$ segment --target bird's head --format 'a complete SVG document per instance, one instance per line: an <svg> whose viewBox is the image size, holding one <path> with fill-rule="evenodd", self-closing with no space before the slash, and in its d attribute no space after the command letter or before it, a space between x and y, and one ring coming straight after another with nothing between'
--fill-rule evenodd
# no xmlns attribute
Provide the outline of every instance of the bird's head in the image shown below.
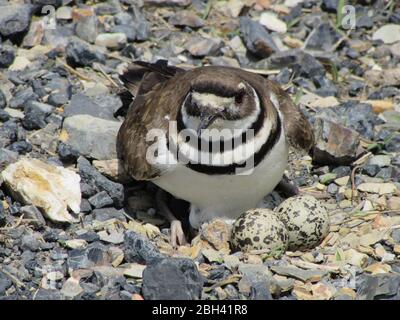
<svg viewBox="0 0 400 320"><path fill-rule="evenodd" d="M241 79L227 79L219 78L211 79L205 76L200 76L191 82L190 89L185 98L182 108L182 119L186 127L195 130L199 136L204 129L245 129L250 126L256 118L259 111L259 100L255 90L245 81Z"/></svg>

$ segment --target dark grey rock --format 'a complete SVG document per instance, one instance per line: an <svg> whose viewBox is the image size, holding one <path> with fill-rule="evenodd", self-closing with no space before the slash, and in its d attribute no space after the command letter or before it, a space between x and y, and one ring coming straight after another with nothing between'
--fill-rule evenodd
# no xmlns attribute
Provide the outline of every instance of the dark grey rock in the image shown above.
<svg viewBox="0 0 400 320"><path fill-rule="evenodd" d="M351 167L347 166L338 166L332 170L332 173L336 174L336 177L339 178L346 176L349 176L351 173Z"/></svg>
<svg viewBox="0 0 400 320"><path fill-rule="evenodd" d="M61 141L58 145L57 150L59 157L62 161L68 162L72 162L78 160L76 159L80 156L79 152L69 145L62 142Z"/></svg>
<svg viewBox="0 0 400 320"><path fill-rule="evenodd" d="M268 64L271 68L283 68L285 67L292 68L296 76L302 76L308 78L313 78L317 76L321 76L325 75L325 70L322 64L315 58L311 55L302 51L299 49L294 49L276 53L266 60Z"/></svg>
<svg viewBox="0 0 400 320"><path fill-rule="evenodd" d="M21 90L20 90L10 99L9 103L9 107L22 109L24 108L26 103L29 101L37 100L38 98L37 94L33 92L33 91L32 87L28 87Z"/></svg>
<svg viewBox="0 0 400 320"><path fill-rule="evenodd" d="M140 41L144 41L148 39L150 36L150 25L141 11L138 6L134 4L135 5L131 5L128 11L132 16L133 18L133 26L136 32L136 40Z"/></svg>
<svg viewBox="0 0 400 320"><path fill-rule="evenodd" d="M7 105L7 100L5 95L1 89L0 90L0 109L4 109Z"/></svg>
<svg viewBox="0 0 400 320"><path fill-rule="evenodd" d="M12 46L4 45L0 44L0 68L6 68L10 66L13 62L15 58L15 52Z"/></svg>
<svg viewBox="0 0 400 320"><path fill-rule="evenodd" d="M317 94L324 97L331 96L337 96L338 92L338 90L334 83L329 79L324 76L317 76L313 78L314 82L318 89L314 92Z"/></svg>
<svg viewBox="0 0 400 320"><path fill-rule="evenodd" d="M33 300L62 300L62 296L60 292L58 290L54 289L46 289L40 288L35 295L35 299Z"/></svg>
<svg viewBox="0 0 400 320"><path fill-rule="evenodd" d="M22 120L22 124L26 130L35 130L40 129L45 127L47 123L46 123L45 119L47 114L34 109L30 109L26 108L25 115L23 119Z"/></svg>
<svg viewBox="0 0 400 320"><path fill-rule="evenodd" d="M95 168L90 165L89 161L82 157L78 158L78 165L79 173L82 179L82 181L91 185L96 188L97 191L106 191L113 200L115 205L119 207L123 205L122 204L124 199L124 195L123 188L122 184L116 183L111 181L101 174Z"/></svg>
<svg viewBox="0 0 400 320"><path fill-rule="evenodd" d="M400 244L400 229L394 229L391 234L391 236L396 243L399 244Z"/></svg>
<svg viewBox="0 0 400 320"><path fill-rule="evenodd" d="M115 120L114 116L114 112L119 109L123 105L119 97L113 96L101 96L89 97L81 93L76 93L78 94L73 95L70 102L65 106L64 113L65 116L71 116L81 114L87 114L92 116L109 120Z"/></svg>
<svg viewBox="0 0 400 320"><path fill-rule="evenodd" d="M326 119L332 121L339 123L345 127L351 128L359 133L363 136L368 139L373 140L374 136L374 126L380 122L378 118L374 113L371 106L368 104L358 103L355 101L349 101L339 106L331 107L322 109L318 112L318 116Z"/></svg>
<svg viewBox="0 0 400 320"><path fill-rule="evenodd" d="M330 183L327 188L327 192L334 195L337 193L339 188L338 187L335 183Z"/></svg>
<svg viewBox="0 0 400 320"><path fill-rule="evenodd" d="M366 164L361 169L361 173L366 174L371 177L373 177L379 172L380 168L378 165L374 165Z"/></svg>
<svg viewBox="0 0 400 320"><path fill-rule="evenodd" d="M32 7L27 4L17 4L13 5L7 5L2 7L0 13L0 35L5 38L14 41L21 41L22 35L28 31L30 23L32 12Z"/></svg>
<svg viewBox="0 0 400 320"><path fill-rule="evenodd" d="M78 67L91 66L94 62L105 63L105 58L104 54L100 52L93 47L78 38L74 38L70 40L66 48L66 57L68 64L74 67Z"/></svg>
<svg viewBox="0 0 400 320"><path fill-rule="evenodd" d="M93 212L93 216L95 220L101 221L105 221L111 219L116 219L122 221L126 221L126 217L123 213L123 209L118 210L114 208L102 208L98 209L94 209Z"/></svg>
<svg viewBox="0 0 400 320"><path fill-rule="evenodd" d="M337 12L338 2L340 1L336 0L322 0L321 6L322 10L323 10L330 13L335 13Z"/></svg>
<svg viewBox="0 0 400 320"><path fill-rule="evenodd" d="M81 239L87 241L89 243L97 241L101 240L100 239L99 235L95 232L91 231L87 231L89 232L86 232L77 236L77 239Z"/></svg>
<svg viewBox="0 0 400 320"><path fill-rule="evenodd" d="M18 154L9 150L3 148L1 149L0 150L0 171L4 170L9 164L16 162L18 158Z"/></svg>
<svg viewBox="0 0 400 320"><path fill-rule="evenodd" d="M51 5L57 8L61 6L62 6L65 1L61 0L31 0L31 3L40 7L47 5ZM66 3L70 2L71 1L66 1Z"/></svg>
<svg viewBox="0 0 400 320"><path fill-rule="evenodd" d="M92 205L96 208L102 208L113 204L113 201L106 191L102 191L89 198L88 200L90 203Z"/></svg>
<svg viewBox="0 0 400 320"><path fill-rule="evenodd" d="M149 264L156 260L158 260L164 257L158 250L150 241L149 239L139 234L132 231L127 231L124 235L124 249L125 259L127 262L138 263L142 263Z"/></svg>
<svg viewBox="0 0 400 320"><path fill-rule="evenodd" d="M86 183L82 183L81 181L80 186L80 187L82 195L84 198L88 198L92 196L97 193L96 187Z"/></svg>
<svg viewBox="0 0 400 320"><path fill-rule="evenodd" d="M33 235L24 235L21 240L21 248L24 250L29 250L35 252L39 250L41 246L39 240Z"/></svg>
<svg viewBox="0 0 400 320"><path fill-rule="evenodd" d="M4 295L5 291L12 286L12 282L9 277L0 271L0 296Z"/></svg>
<svg viewBox="0 0 400 320"><path fill-rule="evenodd" d="M267 281L257 281L252 283L251 287L250 300L272 300L272 298L271 294L269 290L269 286Z"/></svg>
<svg viewBox="0 0 400 320"><path fill-rule="evenodd" d="M116 140L117 134L121 124L120 122L98 118L87 114L78 114L65 118L63 124L63 128L68 135L68 140L65 142L78 151L81 155L100 160L117 159Z"/></svg>
<svg viewBox="0 0 400 320"><path fill-rule="evenodd" d="M97 15L114 15L121 11L121 9L120 4L118 0L110 0L107 2L103 3L99 3L94 6L96 14Z"/></svg>
<svg viewBox="0 0 400 320"><path fill-rule="evenodd" d="M357 291L357 300L368 300L391 299L400 299L400 274L395 274L385 273L387 274L367 275L363 275L360 281L360 285Z"/></svg>
<svg viewBox="0 0 400 320"><path fill-rule="evenodd" d="M400 89L390 86L389 87L385 87L381 88L376 91L375 91L368 96L368 99L376 100L390 98L400 95Z"/></svg>
<svg viewBox="0 0 400 320"><path fill-rule="evenodd" d="M381 178L384 182L396 181L400 181L400 171L397 169L393 167L386 167L388 168L383 168L377 173L375 177L377 178Z"/></svg>
<svg viewBox="0 0 400 320"><path fill-rule="evenodd" d="M334 50L334 46L342 36L328 23L322 23L312 31L306 40L305 45L307 49L311 50L332 51Z"/></svg>
<svg viewBox="0 0 400 320"><path fill-rule="evenodd" d="M3 109L0 109L0 121L2 122L6 122L11 119L11 118L8 112Z"/></svg>
<svg viewBox="0 0 400 320"><path fill-rule="evenodd" d="M197 269L196 265L192 260L184 258L164 258L147 266L143 273L143 283L142 290L144 298L150 300L196 300L201 298L201 296L203 285L203 280Z"/></svg>
<svg viewBox="0 0 400 320"><path fill-rule="evenodd" d="M240 30L245 44L247 49L253 54L260 58L267 58L272 54L278 51L278 49L269 33L267 31L259 22L253 20L248 17L240 17Z"/></svg>
<svg viewBox="0 0 400 320"><path fill-rule="evenodd" d="M321 118L317 118L314 125L316 143L313 150L313 161L317 163L331 165L329 164L338 165L346 165L352 163L356 158L358 149L360 142L360 136L356 131L342 126L338 124Z"/></svg>
<svg viewBox="0 0 400 320"><path fill-rule="evenodd" d="M1 201L0 203L0 227L2 227L6 225L6 216L3 204L2 203Z"/></svg>
<svg viewBox="0 0 400 320"><path fill-rule="evenodd" d="M92 208L88 200L84 198L81 199L80 211L84 213L88 213L92 211Z"/></svg>
<svg viewBox="0 0 400 320"><path fill-rule="evenodd" d="M32 205L28 205L20 208L21 215L22 214L24 214L24 219L28 219L33 221L30 221L30 224L38 228L43 228L46 224L46 222L42 214L37 207L36 207Z"/></svg>
<svg viewBox="0 0 400 320"><path fill-rule="evenodd" d="M350 96L357 96L363 89L365 85L365 83L361 81L351 81L348 87L348 91Z"/></svg>
<svg viewBox="0 0 400 320"><path fill-rule="evenodd" d="M9 150L17 153L21 155L24 155L32 151L32 145L26 141L25 140L21 140L13 143L8 147Z"/></svg>

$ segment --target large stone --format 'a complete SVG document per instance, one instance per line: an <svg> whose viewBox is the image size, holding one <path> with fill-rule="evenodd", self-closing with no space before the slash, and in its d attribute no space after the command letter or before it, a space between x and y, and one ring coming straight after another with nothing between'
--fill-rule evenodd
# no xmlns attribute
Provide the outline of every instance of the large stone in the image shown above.
<svg viewBox="0 0 400 320"><path fill-rule="evenodd" d="M119 109L122 105L121 101L118 97L110 95L88 97L86 94L78 93L73 95L69 103L65 106L64 111L64 115L67 117L80 114L86 114L95 117L110 120L115 120L113 115L115 111Z"/></svg>
<svg viewBox="0 0 400 320"><path fill-rule="evenodd" d="M240 30L246 46L249 51L260 58L267 58L273 53L278 51L277 47L272 38L263 26L258 22L251 19L247 17L240 17Z"/></svg>
<svg viewBox="0 0 400 320"><path fill-rule="evenodd" d="M149 239L135 232L131 231L127 231L124 235L124 252L126 261L134 263L142 263L149 264L156 260L163 259L163 254L159 253L155 246L151 243Z"/></svg>
<svg viewBox="0 0 400 320"><path fill-rule="evenodd" d="M289 50L275 53L271 57L267 59L267 63L270 68L286 68L284 67L292 68L296 76L300 76L309 78L313 78L317 76L322 76L325 74L325 70L322 64L315 58L311 54L306 53L299 49Z"/></svg>
<svg viewBox="0 0 400 320"><path fill-rule="evenodd" d="M322 23L316 27L310 34L307 39L305 43L306 48L311 50L332 51L335 45L339 40L342 36L328 23Z"/></svg>
<svg viewBox="0 0 400 320"><path fill-rule="evenodd" d="M0 12L0 35L5 38L9 38L12 40L22 40L18 38L20 38L24 33L28 31L30 23L32 11L32 7L29 5L22 5L16 4L14 5L10 5L2 6Z"/></svg>
<svg viewBox="0 0 400 320"><path fill-rule="evenodd" d="M318 116L327 120L339 123L344 126L352 129L356 131L364 137L368 139L373 140L374 136L374 126L379 123L380 120L378 118L374 113L371 105L363 103L358 103L355 101L349 101L339 106L325 108L321 108L318 113Z"/></svg>
<svg viewBox="0 0 400 320"><path fill-rule="evenodd" d="M387 24L378 29L373 35L372 39L375 40L380 40L384 42L386 44L391 44L400 41L400 25L394 24Z"/></svg>
<svg viewBox="0 0 400 320"><path fill-rule="evenodd" d="M83 41L78 38L72 38L69 42L66 48L66 59L69 64L74 67L78 67L91 66L94 62L105 63L105 57L103 53L99 51L96 47L90 45Z"/></svg>
<svg viewBox="0 0 400 320"><path fill-rule="evenodd" d="M65 119L63 125L63 132L61 135L63 142L70 145L82 155L99 160L117 159L116 146L116 137L121 124L120 122L107 120L98 118L88 115L75 115Z"/></svg>
<svg viewBox="0 0 400 320"><path fill-rule="evenodd" d="M143 285L142 290L144 298L150 300L195 300L200 299L203 285L203 280L197 269L196 265L192 260L184 258L165 258L147 266L143 273Z"/></svg>
<svg viewBox="0 0 400 320"><path fill-rule="evenodd" d="M315 131L316 143L314 147L313 160L317 163L323 164L344 165L349 164L355 160L360 142L360 136L356 131L342 126L338 124L318 117L315 122Z"/></svg>
<svg viewBox="0 0 400 320"><path fill-rule="evenodd" d="M360 285L358 286L357 297L358 300L366 300L389 299L393 299L397 300L400 299L400 276L397 274L383 273L385 274L369 275L363 275Z"/></svg>
<svg viewBox="0 0 400 320"><path fill-rule="evenodd" d="M88 160L80 156L77 161L78 165L79 173L81 177L83 182L93 187L95 192L106 191L113 200L115 206L120 207L122 206L124 198L124 190L122 184L116 183L111 181L104 176L99 172L90 164Z"/></svg>
<svg viewBox="0 0 400 320"><path fill-rule="evenodd" d="M8 166L0 175L9 191L13 194L15 198L26 204L32 204L43 210L44 214L51 220L57 222L74 222L77 220L68 212L68 208L76 213L80 212L81 193L80 192L80 177L74 172L65 168L51 165L36 159L29 159L25 158Z"/></svg>

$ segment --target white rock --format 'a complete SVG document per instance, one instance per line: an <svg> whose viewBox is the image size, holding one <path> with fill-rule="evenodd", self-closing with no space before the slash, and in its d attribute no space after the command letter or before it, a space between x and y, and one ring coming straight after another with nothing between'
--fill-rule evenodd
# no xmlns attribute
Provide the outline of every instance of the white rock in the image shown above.
<svg viewBox="0 0 400 320"><path fill-rule="evenodd" d="M9 66L9 70L12 71L19 71L24 70L27 66L31 64L31 61L26 58L27 57L21 56L17 56L16 58L15 56L14 62Z"/></svg>
<svg viewBox="0 0 400 320"><path fill-rule="evenodd" d="M81 239L74 239L70 240L67 240L66 243L65 243L68 248L73 249L82 249L86 247L87 246L87 242L85 240Z"/></svg>
<svg viewBox="0 0 400 320"><path fill-rule="evenodd" d="M16 118L23 119L25 116L23 112L17 109L9 108L8 107L3 110L6 112L7 112L7 114L14 118Z"/></svg>
<svg viewBox="0 0 400 320"><path fill-rule="evenodd" d="M378 29L373 35L372 39L375 40L381 40L386 44L391 44L400 41L400 25L394 24L387 24Z"/></svg>
<svg viewBox="0 0 400 320"><path fill-rule="evenodd" d="M124 275L128 277L137 278L142 278L143 276L143 272L146 267L147 266L139 264L133 263L128 265L124 271Z"/></svg>
<svg viewBox="0 0 400 320"><path fill-rule="evenodd" d="M260 17L260 18L259 22L263 25L268 29L272 31L275 31L279 33L286 33L287 31L287 27L286 23L281 20L274 14L270 12L263 12Z"/></svg>
<svg viewBox="0 0 400 320"><path fill-rule="evenodd" d="M357 188L359 191L373 193L377 193L381 195L386 194L394 193L397 192L397 186L392 183L374 183L370 182L368 183L361 183Z"/></svg>
<svg viewBox="0 0 400 320"><path fill-rule="evenodd" d="M369 159L368 164L371 165L377 165L380 167L385 167L390 166L391 162L391 157L387 155L376 155Z"/></svg>
<svg viewBox="0 0 400 320"><path fill-rule="evenodd" d="M115 48L113 49L119 48L119 47L127 42L127 38L125 34L123 33L102 33L104 34L99 34L96 38L95 43L96 45L103 46L109 48Z"/></svg>
<svg viewBox="0 0 400 320"><path fill-rule="evenodd" d="M81 193L80 188L80 176L71 170L45 163L37 159L24 158L8 166L5 170L1 172L0 177L4 182L6 186L15 197L25 204L32 204L42 209L45 215L51 220L55 222L76 222L76 219L68 212L68 208L76 213L80 212Z"/></svg>
<svg viewBox="0 0 400 320"><path fill-rule="evenodd" d="M71 7L63 6L61 7L59 7L56 12L56 18L62 20L71 20L72 18L72 9Z"/></svg>
<svg viewBox="0 0 400 320"><path fill-rule="evenodd" d="M285 0L284 5L290 8L294 7L299 4L305 1L303 0Z"/></svg>
<svg viewBox="0 0 400 320"><path fill-rule="evenodd" d="M79 280L71 277L65 282L60 292L65 298L69 299L73 299L80 295L84 290L83 289L80 285L79 282Z"/></svg>

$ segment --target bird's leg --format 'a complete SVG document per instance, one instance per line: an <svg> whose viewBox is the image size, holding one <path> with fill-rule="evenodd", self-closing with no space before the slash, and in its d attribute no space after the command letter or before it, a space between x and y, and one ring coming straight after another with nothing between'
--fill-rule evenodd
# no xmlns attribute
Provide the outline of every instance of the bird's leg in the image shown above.
<svg viewBox="0 0 400 320"><path fill-rule="evenodd" d="M282 192L284 196L288 198L299 194L300 192L297 186L290 182L286 176L283 176L282 180L279 183L276 188L277 190Z"/></svg>
<svg viewBox="0 0 400 320"><path fill-rule="evenodd" d="M328 193L318 193L309 191L305 191L299 190L299 188L289 181L287 177L285 175L276 187L276 189L282 193L287 198L298 195L310 195L318 199L326 199L331 197Z"/></svg>
<svg viewBox="0 0 400 320"><path fill-rule="evenodd" d="M170 229L171 245L176 248L178 244L183 245L187 244L184 232L183 231L181 222L174 215L169 208L167 204L168 196L166 192L159 188L156 195L156 201L157 207L159 211L159 214L166 218L170 223Z"/></svg>

